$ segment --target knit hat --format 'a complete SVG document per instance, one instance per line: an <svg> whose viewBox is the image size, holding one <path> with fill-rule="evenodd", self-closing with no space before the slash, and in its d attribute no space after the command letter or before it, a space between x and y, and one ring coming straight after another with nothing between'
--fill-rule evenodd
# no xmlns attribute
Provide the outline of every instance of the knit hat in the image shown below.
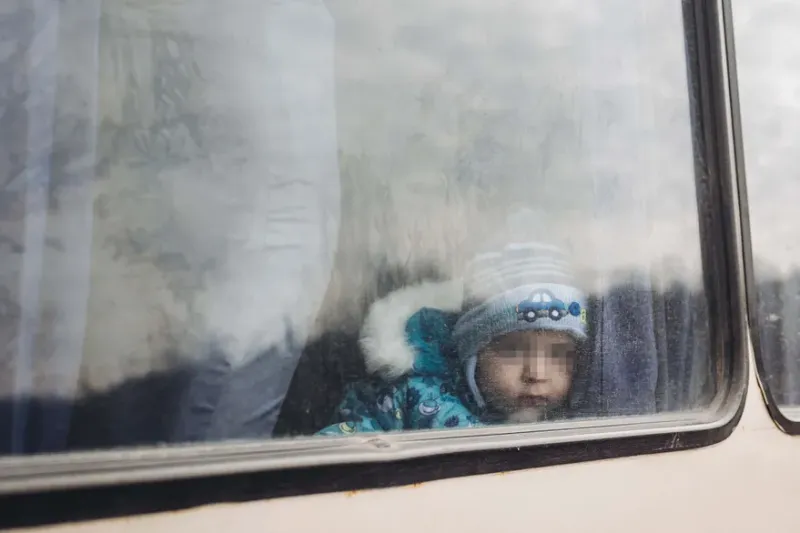
<svg viewBox="0 0 800 533"><path fill-rule="evenodd" d="M485 402L476 382L477 355L496 337L513 332L533 330L563 332L580 341L586 338L586 299L584 293L573 286L568 259L562 250L556 246L540 242L510 242L499 250L480 254L468 263L464 279L465 297L465 310L455 325L453 334L460 360L464 366L467 383L479 407L485 407ZM514 222L531 215L517 213L510 221Z"/></svg>

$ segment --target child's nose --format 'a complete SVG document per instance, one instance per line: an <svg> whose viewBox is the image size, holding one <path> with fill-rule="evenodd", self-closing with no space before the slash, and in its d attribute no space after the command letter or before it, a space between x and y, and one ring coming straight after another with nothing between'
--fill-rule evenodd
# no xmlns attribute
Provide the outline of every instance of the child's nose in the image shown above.
<svg viewBox="0 0 800 533"><path fill-rule="evenodd" d="M523 365L522 379L526 383L534 383L546 381L547 371L547 362L545 357L534 356L532 357L527 357Z"/></svg>

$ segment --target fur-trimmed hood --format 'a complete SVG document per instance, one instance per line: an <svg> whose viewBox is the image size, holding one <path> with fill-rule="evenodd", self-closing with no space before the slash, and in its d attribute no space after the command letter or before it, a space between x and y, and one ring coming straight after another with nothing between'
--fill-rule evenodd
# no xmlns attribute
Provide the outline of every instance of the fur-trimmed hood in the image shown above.
<svg viewBox="0 0 800 533"><path fill-rule="evenodd" d="M373 303L369 310L362 328L359 342L364 355L367 370L389 379L397 378L411 371L415 361L416 353L407 336L406 327L409 319L419 310L426 307L448 312L460 312L463 301L463 285L459 280L445 282L425 282L400 289Z"/></svg>

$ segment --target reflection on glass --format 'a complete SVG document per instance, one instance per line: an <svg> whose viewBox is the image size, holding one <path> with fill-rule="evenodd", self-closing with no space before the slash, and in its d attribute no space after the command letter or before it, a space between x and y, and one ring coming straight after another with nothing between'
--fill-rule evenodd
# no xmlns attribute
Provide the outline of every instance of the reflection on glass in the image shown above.
<svg viewBox="0 0 800 533"><path fill-rule="evenodd" d="M796 170L797 137L800 132L800 108L797 97L800 92L800 78L797 74L800 46L795 30L800 24L800 6L790 2L771 0L765 1L735 0L733 4L737 49L743 134L745 150L749 211L757 299L758 356L762 358L764 374L761 378L772 394L776 403L788 418L800 421L800 227L797 223L797 200L800 188Z"/></svg>
<svg viewBox="0 0 800 533"><path fill-rule="evenodd" d="M683 411L703 408L716 392L702 279L682 4L666 0L631 5L627 0L535 2L291 0L24 1L0 9L0 187L0 325L0 452L21 454L161 443L472 426Z"/></svg>

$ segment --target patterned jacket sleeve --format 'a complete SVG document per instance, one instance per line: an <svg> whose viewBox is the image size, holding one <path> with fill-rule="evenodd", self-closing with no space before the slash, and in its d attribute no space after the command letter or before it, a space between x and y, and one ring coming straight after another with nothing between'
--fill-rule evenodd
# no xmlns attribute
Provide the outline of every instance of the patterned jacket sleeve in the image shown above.
<svg viewBox="0 0 800 533"><path fill-rule="evenodd" d="M407 381L393 384L388 384L380 382L366 382L353 384L347 387L345 394L334 415L336 422L320 430L317 434L326 435L347 435L363 432L388 431L404 429L406 413L404 413Z"/></svg>
<svg viewBox="0 0 800 533"><path fill-rule="evenodd" d="M430 429L476 427L483 425L464 405L454 393L449 382L441 378L428 376L424 377L416 376L409 378L398 384L380 386L360 384L349 387L337 411L338 422L324 428L318 433L324 435L346 435L363 432L388 431L407 429Z"/></svg>
<svg viewBox="0 0 800 533"><path fill-rule="evenodd" d="M483 425L462 402L453 391L451 383L439 377L427 377L411 377L407 383L406 399L407 403L407 428L412 429L431 429L477 427Z"/></svg>

